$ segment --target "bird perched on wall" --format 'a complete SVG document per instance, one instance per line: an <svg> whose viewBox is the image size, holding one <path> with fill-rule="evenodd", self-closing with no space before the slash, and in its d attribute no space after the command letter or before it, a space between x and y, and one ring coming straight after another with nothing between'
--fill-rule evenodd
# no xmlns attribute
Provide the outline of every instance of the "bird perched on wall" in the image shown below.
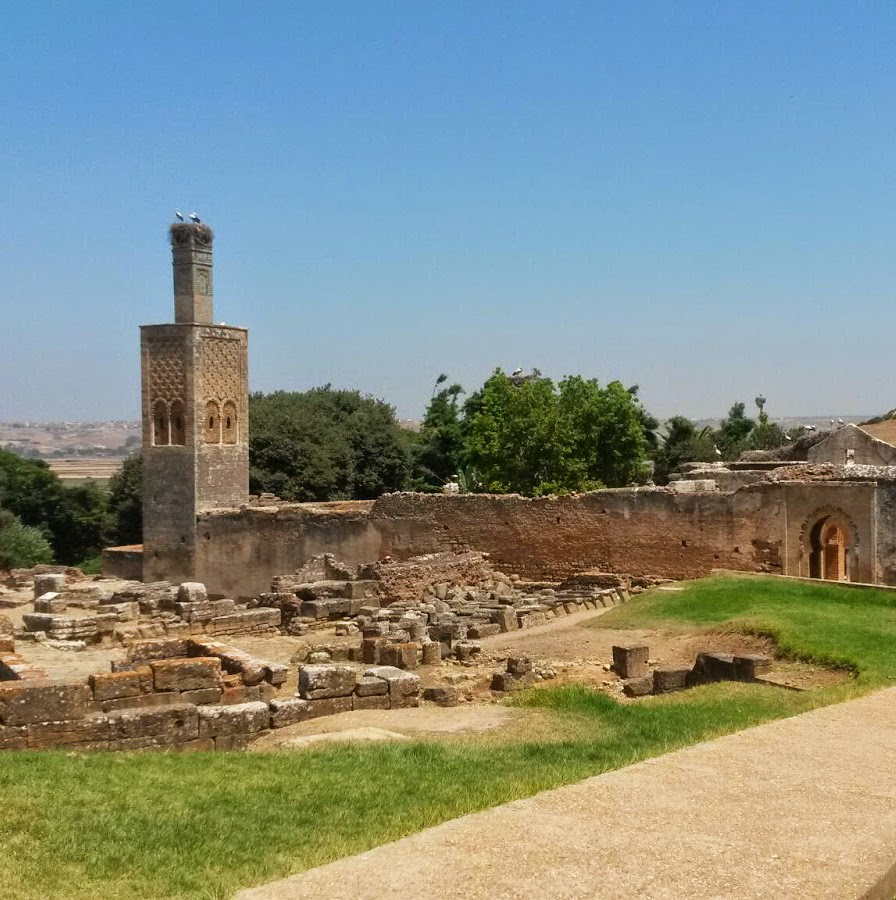
<svg viewBox="0 0 896 900"><path fill-rule="evenodd" d="M831 419L829 420L831 428L833 428L835 421L833 418L829 418Z"/></svg>
<svg viewBox="0 0 896 900"><path fill-rule="evenodd" d="M201 220L195 212L191 212L189 215L190 220L195 224L200 224Z"/></svg>
<svg viewBox="0 0 896 900"><path fill-rule="evenodd" d="M722 452L720 450L717 445L714 445L714 451L717 456L720 457L722 456Z"/></svg>
<svg viewBox="0 0 896 900"><path fill-rule="evenodd" d="M842 418L838 417L837 421L840 426L844 425L844 421Z"/></svg>
<svg viewBox="0 0 896 900"><path fill-rule="evenodd" d="M175 211L175 215L178 220L178 221L183 222L185 221L184 217L181 211L176 209Z"/></svg>

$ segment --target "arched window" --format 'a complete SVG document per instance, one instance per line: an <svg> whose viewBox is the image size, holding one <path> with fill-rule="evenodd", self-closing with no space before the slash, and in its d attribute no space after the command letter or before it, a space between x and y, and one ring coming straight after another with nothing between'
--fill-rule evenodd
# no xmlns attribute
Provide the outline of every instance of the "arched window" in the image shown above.
<svg viewBox="0 0 896 900"><path fill-rule="evenodd" d="M184 445L186 436L184 405L183 401L177 399L172 402L170 412L170 443L173 445Z"/></svg>
<svg viewBox="0 0 896 900"><path fill-rule="evenodd" d="M206 405L205 420L205 443L216 444L221 443L220 413L218 404L214 401L208 401Z"/></svg>
<svg viewBox="0 0 896 900"><path fill-rule="evenodd" d="M167 403L163 400L159 399L153 405L153 445L158 446L168 445L170 441L169 434L169 415Z"/></svg>
<svg viewBox="0 0 896 900"><path fill-rule="evenodd" d="M237 408L235 403L231 401L224 402L222 413L222 432L224 444L236 444L238 441L238 431Z"/></svg>

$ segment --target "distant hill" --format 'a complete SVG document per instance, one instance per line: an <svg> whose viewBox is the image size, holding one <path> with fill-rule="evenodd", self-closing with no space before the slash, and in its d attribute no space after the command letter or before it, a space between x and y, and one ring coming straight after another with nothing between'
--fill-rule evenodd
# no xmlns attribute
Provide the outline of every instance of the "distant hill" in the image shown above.
<svg viewBox="0 0 896 900"><path fill-rule="evenodd" d="M104 422L14 422L0 423L0 448L31 458L52 459L97 459L104 458L123 459L141 444L141 426L139 421L108 421Z"/></svg>

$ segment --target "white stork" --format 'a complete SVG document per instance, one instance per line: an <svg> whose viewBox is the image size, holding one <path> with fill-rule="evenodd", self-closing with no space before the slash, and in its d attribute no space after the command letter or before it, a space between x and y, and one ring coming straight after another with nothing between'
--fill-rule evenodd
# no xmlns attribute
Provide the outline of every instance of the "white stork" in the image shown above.
<svg viewBox="0 0 896 900"><path fill-rule="evenodd" d="M195 224L200 224L201 220L195 212L191 212L189 215L190 220Z"/></svg>
<svg viewBox="0 0 896 900"><path fill-rule="evenodd" d="M183 222L185 221L184 217L181 211L176 209L175 211L175 215L178 221Z"/></svg>

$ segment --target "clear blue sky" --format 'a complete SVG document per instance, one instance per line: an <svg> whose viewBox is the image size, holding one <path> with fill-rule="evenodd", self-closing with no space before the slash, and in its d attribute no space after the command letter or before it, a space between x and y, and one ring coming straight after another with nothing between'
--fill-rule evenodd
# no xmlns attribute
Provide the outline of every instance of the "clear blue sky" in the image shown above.
<svg viewBox="0 0 896 900"><path fill-rule="evenodd" d="M439 371L475 389L497 364L639 383L645 404L657 414L715 415L764 391L771 415L879 411L896 406L896 109L896 5L889 3L358 2L306 3L8 3L0 41L0 419L136 418L139 414L138 325L173 319L167 228L174 208L195 209L216 231L216 319L250 327L251 389L303 388L330 382L386 397L403 416L419 416Z"/></svg>

